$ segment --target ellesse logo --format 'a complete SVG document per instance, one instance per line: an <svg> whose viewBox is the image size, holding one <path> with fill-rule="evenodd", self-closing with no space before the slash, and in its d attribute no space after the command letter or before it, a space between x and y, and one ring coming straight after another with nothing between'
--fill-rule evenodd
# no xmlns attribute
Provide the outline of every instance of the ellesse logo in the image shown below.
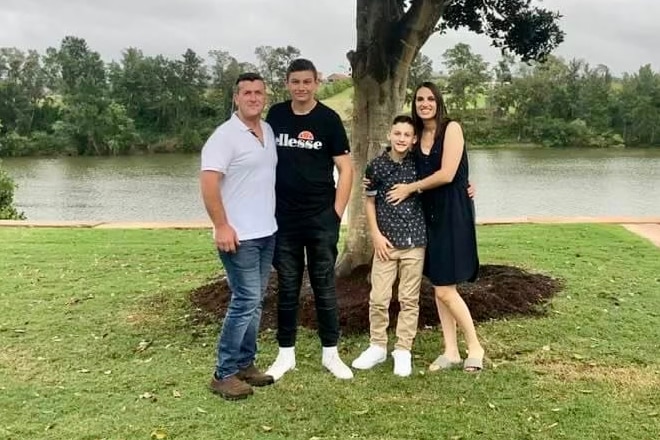
<svg viewBox="0 0 660 440"><path fill-rule="evenodd" d="M320 150L324 144L320 141L315 141L315 138L312 132L306 130L299 133L297 138L290 137L288 133L280 133L276 140L277 145L282 147L297 148L307 149L314 150Z"/></svg>

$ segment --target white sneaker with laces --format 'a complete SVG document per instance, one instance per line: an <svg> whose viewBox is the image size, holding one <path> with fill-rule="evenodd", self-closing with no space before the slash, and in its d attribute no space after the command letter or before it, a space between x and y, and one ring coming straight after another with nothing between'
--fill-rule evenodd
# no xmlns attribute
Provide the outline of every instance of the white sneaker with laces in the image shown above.
<svg viewBox="0 0 660 440"><path fill-rule="evenodd" d="M365 350L361 353L359 357L355 359L352 363L353 368L364 370L370 369L386 360L387 353L386 349L380 346L372 344Z"/></svg>
<svg viewBox="0 0 660 440"><path fill-rule="evenodd" d="M398 376L405 377L412 375L412 359L411 352L407 350L399 349L395 349L391 354L394 361L394 374Z"/></svg>
<svg viewBox="0 0 660 440"><path fill-rule="evenodd" d="M336 347L323 347L322 352L322 365L332 373L336 378L343 379L353 379L353 372L340 358Z"/></svg>
<svg viewBox="0 0 660 440"><path fill-rule="evenodd" d="M265 374L273 377L274 381L278 380L287 372L294 369L296 365L295 354L294 347L280 347L277 358L274 362L268 369Z"/></svg>

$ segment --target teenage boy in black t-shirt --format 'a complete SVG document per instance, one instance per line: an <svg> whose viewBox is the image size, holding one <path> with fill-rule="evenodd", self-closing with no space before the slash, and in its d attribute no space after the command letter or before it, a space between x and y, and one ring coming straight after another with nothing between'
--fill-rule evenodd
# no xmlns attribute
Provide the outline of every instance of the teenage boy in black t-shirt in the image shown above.
<svg viewBox="0 0 660 440"><path fill-rule="evenodd" d="M339 330L334 272L341 219L350 197L353 169L348 139L340 117L333 110L316 100L314 95L318 85L318 73L312 62L304 58L292 61L287 71L286 84L292 99L271 107L266 119L273 129L276 139L278 158L276 174L276 213L278 229L274 261L278 274L278 336L279 352L277 358L266 374L277 380L296 365L294 348L295 344L300 290L306 260L317 312L318 330L322 345L322 365L340 379L351 379L353 374L340 358L337 349ZM336 188L333 173L335 166L339 172Z"/></svg>

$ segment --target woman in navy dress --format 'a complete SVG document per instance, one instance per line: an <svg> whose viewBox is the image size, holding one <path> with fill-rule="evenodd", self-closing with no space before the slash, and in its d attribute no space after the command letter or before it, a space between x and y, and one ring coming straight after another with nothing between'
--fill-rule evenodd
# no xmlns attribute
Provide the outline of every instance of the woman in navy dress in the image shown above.
<svg viewBox="0 0 660 440"><path fill-rule="evenodd" d="M427 223L428 239L424 273L433 284L438 312L443 332L444 351L430 366L431 371L463 365L465 371L477 371L483 368L484 351L478 339L470 312L457 290L457 283L476 280L479 266L476 238L474 208L473 202L467 193L469 171L467 154L461 125L448 119L442 96L435 83L425 82L416 89L412 117L415 122L419 141L415 151L415 156L419 180L409 184L396 185L389 193L389 202L398 203L416 192L420 193ZM456 323L460 327L467 342L468 356L463 362L457 344Z"/></svg>

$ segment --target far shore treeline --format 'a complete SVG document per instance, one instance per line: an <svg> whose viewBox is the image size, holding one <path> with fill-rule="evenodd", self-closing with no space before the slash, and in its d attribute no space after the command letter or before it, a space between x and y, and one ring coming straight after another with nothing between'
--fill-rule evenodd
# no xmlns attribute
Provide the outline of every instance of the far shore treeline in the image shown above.
<svg viewBox="0 0 660 440"><path fill-rule="evenodd" d="M225 51L215 50L203 56L190 49L177 59L146 55L138 48L127 48L119 61L106 62L81 38L70 36L63 38L58 48L48 48L44 54L12 48L0 48L0 156L73 155L111 155L148 152L197 152L211 131L232 113L232 88L236 77L243 71L259 71L268 82L272 102L286 98L284 75L288 62L301 55L298 48L261 46L255 49L257 66L238 60ZM419 54L410 71L409 88L424 80L436 80L446 95L450 113L463 121L469 142L476 145L535 144L553 147L659 147L660 139L656 132L660 124L660 75L648 65L640 67L637 72L615 76L606 65L589 65L585 60L565 60L552 56L542 63L523 64L506 54L492 67L463 43L440 54ZM319 90L319 97L335 108L350 126L352 83L342 72L323 72L324 81ZM434 69L433 60L442 62L441 72Z"/></svg>

